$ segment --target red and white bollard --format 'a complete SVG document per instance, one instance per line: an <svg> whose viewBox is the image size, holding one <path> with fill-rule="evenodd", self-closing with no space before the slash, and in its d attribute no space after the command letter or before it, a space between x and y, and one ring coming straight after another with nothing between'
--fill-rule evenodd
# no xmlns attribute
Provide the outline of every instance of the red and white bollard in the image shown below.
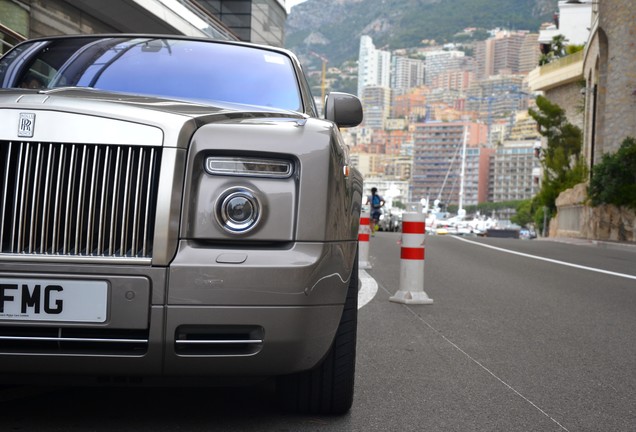
<svg viewBox="0 0 636 432"><path fill-rule="evenodd" d="M401 256L399 289L394 296L390 297L390 301L406 304L432 304L433 300L424 291L425 233L425 223L426 219L424 213L404 213L402 225Z"/></svg>
<svg viewBox="0 0 636 432"><path fill-rule="evenodd" d="M369 242L371 233L370 220L370 216L369 212L363 212L360 216L360 221L358 238L359 246L359 260L358 264L360 269L370 269L372 268L368 260L369 254Z"/></svg>

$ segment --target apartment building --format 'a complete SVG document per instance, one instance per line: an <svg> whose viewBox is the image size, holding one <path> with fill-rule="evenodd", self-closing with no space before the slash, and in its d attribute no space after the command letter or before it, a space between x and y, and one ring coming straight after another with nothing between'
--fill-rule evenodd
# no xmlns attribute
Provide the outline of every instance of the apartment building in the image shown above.
<svg viewBox="0 0 636 432"><path fill-rule="evenodd" d="M537 144L537 140L527 140L523 141L506 141L496 149L493 159L492 168L491 188L492 194L490 199L494 202L500 202L531 199L538 191L540 187L538 182L540 166L540 161L535 155L534 149Z"/></svg>
<svg viewBox="0 0 636 432"><path fill-rule="evenodd" d="M435 77L444 72L451 70L461 70L463 65L465 65L465 55L463 51L449 51L443 50L441 51L433 51L425 53L425 83L427 86L431 86Z"/></svg>
<svg viewBox="0 0 636 432"><path fill-rule="evenodd" d="M390 83L391 88L397 90L406 90L424 85L425 69L425 64L423 60L415 59L399 56L393 56L391 61L392 63Z"/></svg>
<svg viewBox="0 0 636 432"><path fill-rule="evenodd" d="M366 86L362 88L361 100L364 112L364 126L370 129L377 130L384 129L385 120L390 117L391 103L391 90L389 87L381 86Z"/></svg>
<svg viewBox="0 0 636 432"><path fill-rule="evenodd" d="M358 60L358 88L357 93L362 98L364 87L390 87L391 63L391 52L376 49L370 36L363 35L360 39L359 55Z"/></svg>
<svg viewBox="0 0 636 432"><path fill-rule="evenodd" d="M413 199L418 200L427 196L434 199L438 197L445 203L458 203L461 181L462 152L466 131L469 131L466 140L466 155L464 165L464 205L477 204L479 195L479 154L487 139L487 129L486 125L471 122L427 122L414 125L414 140L412 186Z"/></svg>
<svg viewBox="0 0 636 432"><path fill-rule="evenodd" d="M538 63L539 53L539 45L531 43L537 39L538 35L529 33L528 31L520 31L516 32L506 30L502 30L495 33L494 36L484 41L477 43L475 49L475 73L477 79L484 79L494 75L523 73L532 69Z"/></svg>

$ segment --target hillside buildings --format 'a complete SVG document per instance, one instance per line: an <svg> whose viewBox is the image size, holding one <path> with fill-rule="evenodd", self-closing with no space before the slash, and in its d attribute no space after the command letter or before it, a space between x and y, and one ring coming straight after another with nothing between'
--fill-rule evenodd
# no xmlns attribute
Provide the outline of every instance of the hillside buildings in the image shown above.
<svg viewBox="0 0 636 432"><path fill-rule="evenodd" d="M508 178L501 173L504 167L519 166L519 148L509 151L506 141L513 138L535 140L538 136L536 125L526 114L532 96L527 87L523 70L535 66L539 56L538 35L527 32L509 32L497 30L489 40L476 47L476 51L483 50L489 58L483 62L453 47L412 52L410 58L405 49L396 54L376 49L370 36L361 36L358 77L359 92L365 112L363 125L354 131L352 155L365 175L367 186L392 180L409 181L408 201L418 201L423 198L438 199L445 204L473 205L498 199L528 199L534 190L533 167L521 170L509 187L497 183ZM463 145L465 130L468 134L465 149Z"/></svg>
<svg viewBox="0 0 636 432"><path fill-rule="evenodd" d="M612 62L608 58L609 21L591 21L601 6L590 0L560 0L554 23L544 24L540 33L494 29L487 40L475 43L469 48L453 46L423 48L393 53L377 50L368 36L361 37L359 90L365 109L365 121L358 132L353 131L353 153L359 160L368 162L364 169L367 181L376 184L409 174L409 202L418 201L423 198L464 206L486 202L505 202L531 199L540 188L541 166L534 150L542 144L536 123L528 114L528 108L534 105L535 91L540 91L565 109L571 122L586 128L586 153L593 163L605 150L618 148L621 127L632 114L634 91L625 91L633 81L632 75L616 73L611 64L629 68L634 62L629 55L615 55ZM537 66L546 52L546 43L552 44L554 35L562 35L567 44L586 43L591 27L593 36L585 51L537 71ZM624 35L634 35L634 21L617 15L608 4L605 16L623 24ZM625 101L619 110L608 107L609 95L613 90L612 100ZM616 137L606 131L602 137L595 128L606 128L610 123ZM399 162L403 168L411 160L410 170L390 168ZM612 33L614 45L620 38L619 33ZM621 82L622 93L612 84ZM622 4L622 0L606 0L613 4ZM631 10L623 16L634 18ZM581 87L584 76L587 84Z"/></svg>

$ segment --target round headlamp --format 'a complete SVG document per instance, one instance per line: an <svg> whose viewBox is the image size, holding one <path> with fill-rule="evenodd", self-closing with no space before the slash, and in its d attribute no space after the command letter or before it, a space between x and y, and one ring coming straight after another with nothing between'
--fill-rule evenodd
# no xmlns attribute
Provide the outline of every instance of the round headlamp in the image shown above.
<svg viewBox="0 0 636 432"><path fill-rule="evenodd" d="M217 218L221 226L227 231L233 233L243 233L252 229L258 221L260 216L260 204L252 192L246 189L236 189L227 191L217 203Z"/></svg>

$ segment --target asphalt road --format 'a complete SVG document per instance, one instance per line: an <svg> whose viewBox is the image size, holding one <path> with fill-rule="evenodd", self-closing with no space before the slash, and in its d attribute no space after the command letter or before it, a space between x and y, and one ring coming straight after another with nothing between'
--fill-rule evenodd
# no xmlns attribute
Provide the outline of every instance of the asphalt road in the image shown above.
<svg viewBox="0 0 636 432"><path fill-rule="evenodd" d="M305 417L282 413L274 406L272 388L267 382L255 387L202 389L108 389L20 387L0 390L0 431L504 431L636 431L636 249L501 239L473 239L469 242L451 237L427 237L424 290L435 302L431 305L403 305L388 301L399 287L399 234L379 233L371 240L370 259L373 268L366 272L379 284L377 294L359 312L356 401L350 414L340 417Z"/></svg>

